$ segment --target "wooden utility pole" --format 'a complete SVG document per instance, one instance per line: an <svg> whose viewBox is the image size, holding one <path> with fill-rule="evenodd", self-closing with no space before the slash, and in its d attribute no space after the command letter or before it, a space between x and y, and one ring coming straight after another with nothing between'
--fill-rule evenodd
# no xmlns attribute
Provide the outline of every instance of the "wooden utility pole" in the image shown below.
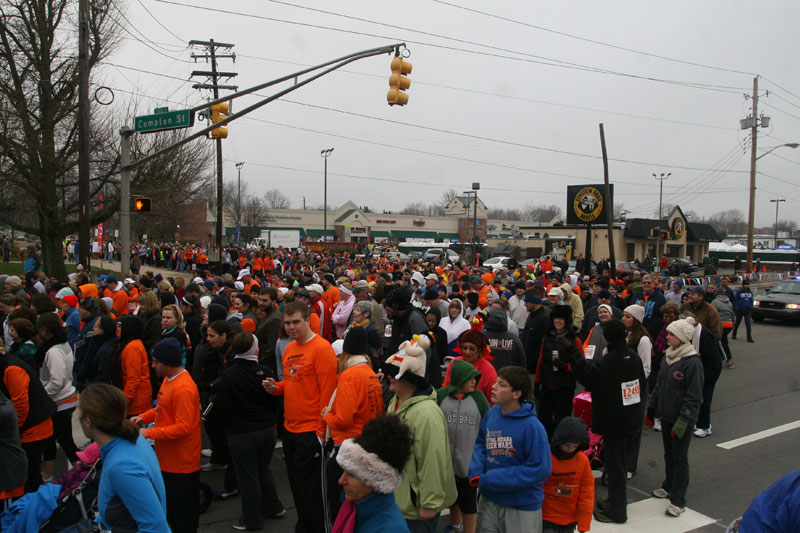
<svg viewBox="0 0 800 533"><path fill-rule="evenodd" d="M599 124L601 146L604 171L604 186L605 206L609 252L609 258L612 277L616 277L616 265L613 234L613 201L611 197L609 178L608 160L604 132L604 128L602 123Z"/></svg>
<svg viewBox="0 0 800 533"><path fill-rule="evenodd" d="M219 99L219 89L237 90L238 86L228 85L222 85L218 83L220 78L234 78L238 73L230 72L218 72L217 67L217 58L229 58L235 61L235 54L217 54L217 48L228 50L232 49L235 45L226 43L219 43L211 39L207 41L190 40L189 46L202 46L206 49L206 54L191 54L192 59L203 59L210 60L211 66L211 71L194 71L190 76L205 76L211 83L197 83L192 86L196 89L211 89L215 100ZM221 274L221 256L223 225L223 175L222 138L215 138L216 158L217 190L216 223L215 230L216 234L215 245L218 269Z"/></svg>
<svg viewBox="0 0 800 533"><path fill-rule="evenodd" d="M752 109L751 140L751 157L749 207L748 220L747 240L746 273L753 273L754 220L756 185L757 136L758 130L758 75L753 79L753 93L752 97L753 103Z"/></svg>
<svg viewBox="0 0 800 533"><path fill-rule="evenodd" d="M90 226L90 139L91 135L89 99L89 0L79 0L79 46L78 55L79 79L78 100L79 160L78 171L79 193L79 235L78 240L79 250L76 250L80 263L84 265L87 271L90 270L91 245Z"/></svg>

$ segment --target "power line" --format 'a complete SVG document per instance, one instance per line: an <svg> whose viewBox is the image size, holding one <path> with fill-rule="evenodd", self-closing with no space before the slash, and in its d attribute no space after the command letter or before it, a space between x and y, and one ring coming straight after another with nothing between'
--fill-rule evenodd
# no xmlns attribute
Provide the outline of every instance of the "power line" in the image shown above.
<svg viewBox="0 0 800 533"><path fill-rule="evenodd" d="M781 86L775 82L763 76L760 76L762 79L775 86L787 93L795 97L796 98L800 99L800 96L796 94Z"/></svg>
<svg viewBox="0 0 800 533"><path fill-rule="evenodd" d="M482 136L427 126L425 126L353 112L286 99L281 99L280 101L296 105L313 108L384 122L415 128L485 141L512 146L537 150L564 155L596 159L600 159L600 156L521 143ZM657 166L667 167L686 170L705 170L697 167L680 166L676 165L632 160L616 158L609 158L610 161L640 165Z"/></svg>
<svg viewBox="0 0 800 533"><path fill-rule="evenodd" d="M141 0L136 0L139 4L145 11L154 21L171 35L177 39L182 44L187 42L187 40L183 39L175 34L175 33L162 23L158 18L153 15L151 11L147 8Z"/></svg>
<svg viewBox="0 0 800 533"><path fill-rule="evenodd" d="M516 51L511 53L529 57L528 59L487 52L479 51L415 40L403 39L407 43L417 44L442 49L510 60L596 73L620 76L693 88L739 95L746 88L667 79L621 72L578 64ZM395 37L326 26L271 17L216 8L186 4L170 0L154 0L162 3L225 14L302 26L331 31L385 39L395 39ZM458 42L463 42L482 47L493 49L498 48L487 45L445 36L438 37ZM333 15L361 20L385 26L398 27L387 24L329 12ZM304 6L291 6L303 9L315 10ZM419 30L406 29L418 33L426 33Z"/></svg>
<svg viewBox="0 0 800 533"><path fill-rule="evenodd" d="M678 63L721 71L747 75L750 76L755 76L756 74L739 70L721 67L668 57L604 42L548 28L505 17L455 4L441 0L432 0L435 2L455 8L531 28L550 33L619 50L654 58Z"/></svg>
<svg viewBox="0 0 800 533"><path fill-rule="evenodd" d="M777 111L789 116L798 120L800 120L800 116L795 115L775 106L771 104L761 101L759 103L764 106L774 109Z"/></svg>
<svg viewBox="0 0 800 533"><path fill-rule="evenodd" d="M147 47L158 54L168 58L172 60L176 60L175 56L171 56L148 43L149 39L131 24L118 7L114 4L112 4L131 27L141 34L141 38L137 37L120 22L113 17L109 12L106 13L109 18L113 21L124 31L130 35L133 39ZM191 63L187 60L179 60L186 63Z"/></svg>

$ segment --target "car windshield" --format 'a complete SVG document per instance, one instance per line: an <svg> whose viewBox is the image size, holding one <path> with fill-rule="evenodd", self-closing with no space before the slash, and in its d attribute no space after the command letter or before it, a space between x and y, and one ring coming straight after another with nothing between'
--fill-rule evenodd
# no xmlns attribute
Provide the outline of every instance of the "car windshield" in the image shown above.
<svg viewBox="0 0 800 533"><path fill-rule="evenodd" d="M784 282L780 283L770 290L770 294L789 294L800 295L800 282Z"/></svg>

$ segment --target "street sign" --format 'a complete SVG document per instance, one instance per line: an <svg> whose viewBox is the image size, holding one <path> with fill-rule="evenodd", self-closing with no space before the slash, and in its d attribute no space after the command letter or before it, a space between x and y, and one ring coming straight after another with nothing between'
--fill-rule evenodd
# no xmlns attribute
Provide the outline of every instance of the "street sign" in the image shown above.
<svg viewBox="0 0 800 533"><path fill-rule="evenodd" d="M193 126L194 120L194 112L190 110L166 111L162 108L156 109L156 114L144 116L135 117L135 122L134 131L144 133L166 130L185 128Z"/></svg>

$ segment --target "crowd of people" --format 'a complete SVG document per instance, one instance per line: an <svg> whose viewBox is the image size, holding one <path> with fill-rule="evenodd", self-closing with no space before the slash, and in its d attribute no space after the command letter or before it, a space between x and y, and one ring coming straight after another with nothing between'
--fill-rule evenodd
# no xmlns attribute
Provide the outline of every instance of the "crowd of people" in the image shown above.
<svg viewBox="0 0 800 533"><path fill-rule="evenodd" d="M734 292L724 277L718 286L685 286L679 279L666 288L650 273L615 279L610 269L587 275L547 267L550 257L531 270L516 264L493 271L441 259L402 261L381 256L274 250L236 250L236 257L223 258L223 274L211 274L203 252L164 253L166 244L152 258L169 270L191 270L191 277L155 275L144 267L122 276L92 276L80 266L65 280L50 279L36 268L23 277L0 275L0 315L4 334L0 403L2 444L25 461L25 475L0 469L0 499L6 504L52 480L57 442L72 465L80 461L70 425L76 407L84 434L100 446L103 462L98 513L104 526L156 531L197 531L198 489L201 471L225 470L224 486L215 493L218 499L240 496L241 516L231 525L238 530L261 530L267 520L286 516L269 463L280 438L300 532L436 531L441 512L449 508L448 531L589 531L591 522L626 522L626 483L636 472L642 429L662 431L665 479L652 495L669 500L664 512L677 518L686 510L690 438L711 435L710 408L717 379L733 361L730 343L744 317L748 342L753 342L750 319L753 297L746 281ZM589 431L603 436L609 499L595 501L593 477L585 451L590 445ZM594 416L590 427L571 414L578 383L592 394Z"/></svg>

